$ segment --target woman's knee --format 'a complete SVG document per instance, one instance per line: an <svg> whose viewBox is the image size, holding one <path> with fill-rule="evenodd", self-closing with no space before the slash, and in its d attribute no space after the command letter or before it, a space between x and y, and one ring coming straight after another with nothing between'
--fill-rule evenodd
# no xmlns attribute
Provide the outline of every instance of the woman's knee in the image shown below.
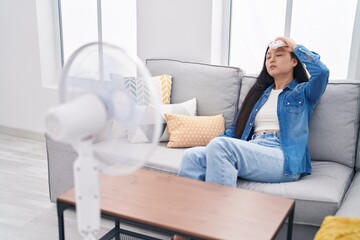
<svg viewBox="0 0 360 240"><path fill-rule="evenodd" d="M182 176L197 179L202 179L197 175L202 175L204 174L202 169L206 166L205 148L192 148L184 151L182 159L180 164L180 168L178 174L180 176Z"/></svg>
<svg viewBox="0 0 360 240"><path fill-rule="evenodd" d="M193 148L190 148L185 150L183 153L181 164L181 165L185 165L189 163L201 161L203 157L204 159L205 157L205 148L203 147L197 147Z"/></svg>
<svg viewBox="0 0 360 240"><path fill-rule="evenodd" d="M182 161L185 161L183 160L187 161L195 158L197 154L195 149L193 148L189 148L191 149L187 149L183 152Z"/></svg>

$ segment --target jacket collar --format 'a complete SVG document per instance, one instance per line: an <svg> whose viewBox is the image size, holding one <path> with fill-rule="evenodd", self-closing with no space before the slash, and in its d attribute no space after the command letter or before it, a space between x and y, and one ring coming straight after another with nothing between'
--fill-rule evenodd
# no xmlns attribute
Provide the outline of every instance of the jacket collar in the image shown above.
<svg viewBox="0 0 360 240"><path fill-rule="evenodd" d="M288 89L294 90L294 88L300 83L295 79L291 81L285 88L290 88Z"/></svg>
<svg viewBox="0 0 360 240"><path fill-rule="evenodd" d="M293 89L300 83L295 79L291 81L284 89L288 89L287 88L291 90L295 90ZM265 91L265 93L269 93L273 88L275 84L273 82Z"/></svg>

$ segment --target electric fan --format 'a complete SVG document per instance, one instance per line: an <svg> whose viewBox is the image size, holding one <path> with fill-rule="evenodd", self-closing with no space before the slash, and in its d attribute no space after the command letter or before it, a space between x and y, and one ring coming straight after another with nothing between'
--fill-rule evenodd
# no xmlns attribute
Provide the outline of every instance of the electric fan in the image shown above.
<svg viewBox="0 0 360 240"><path fill-rule="evenodd" d="M85 239L95 239L99 229L100 218L98 176L98 172L121 175L129 174L142 166L154 150L160 137L161 127L160 101L151 82L151 77L147 69L138 58L132 57L119 47L104 43L90 43L78 49L69 59L64 68L59 86L60 100L60 105L52 108L48 111L45 121L47 134L54 140L70 144L78 154L73 166L76 201L76 209L79 234ZM147 138L141 142L131 140L130 135L140 131Z"/></svg>

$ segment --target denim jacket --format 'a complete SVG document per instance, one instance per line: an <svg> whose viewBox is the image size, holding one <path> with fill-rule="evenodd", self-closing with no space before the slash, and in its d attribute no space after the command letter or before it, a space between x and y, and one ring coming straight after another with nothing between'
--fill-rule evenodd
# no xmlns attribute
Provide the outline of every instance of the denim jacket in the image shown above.
<svg viewBox="0 0 360 240"><path fill-rule="evenodd" d="M308 146L309 127L310 119L316 104L324 92L328 83L329 71L325 65L320 60L320 55L310 51L301 45L297 45L294 52L301 62L306 65L307 70L311 76L308 82L300 83L295 79L286 86L280 94L278 98L278 103L277 112L280 129L280 142L284 155L284 171L285 175L298 174L306 175L311 173L311 161ZM267 100L274 84L265 90L263 94L255 105L250 115L243 133L241 137L242 140L249 140L253 134L255 117L257 113ZM235 137L235 128L233 123L221 136ZM238 113L237 118L242 116Z"/></svg>

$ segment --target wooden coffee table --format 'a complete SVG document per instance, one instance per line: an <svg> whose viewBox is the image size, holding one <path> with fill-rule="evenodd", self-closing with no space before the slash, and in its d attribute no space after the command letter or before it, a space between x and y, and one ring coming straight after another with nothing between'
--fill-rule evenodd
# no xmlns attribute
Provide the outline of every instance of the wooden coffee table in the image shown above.
<svg viewBox="0 0 360 240"><path fill-rule="evenodd" d="M142 169L128 176L114 176L100 175L100 198L101 212L104 217L109 217L115 221L115 227L101 239L112 239L123 232L130 233L119 228L119 222L125 222L150 229L154 229L167 234L178 234L196 239L273 239L288 217L288 239L291 239L295 204L294 200L272 195L218 185L179 177L163 173ZM72 189L58 197L57 202L60 239L64 239L64 221L63 212L69 208L75 208L74 189ZM153 239L147 238L143 235L143 239ZM135 236L140 236L134 232Z"/></svg>

